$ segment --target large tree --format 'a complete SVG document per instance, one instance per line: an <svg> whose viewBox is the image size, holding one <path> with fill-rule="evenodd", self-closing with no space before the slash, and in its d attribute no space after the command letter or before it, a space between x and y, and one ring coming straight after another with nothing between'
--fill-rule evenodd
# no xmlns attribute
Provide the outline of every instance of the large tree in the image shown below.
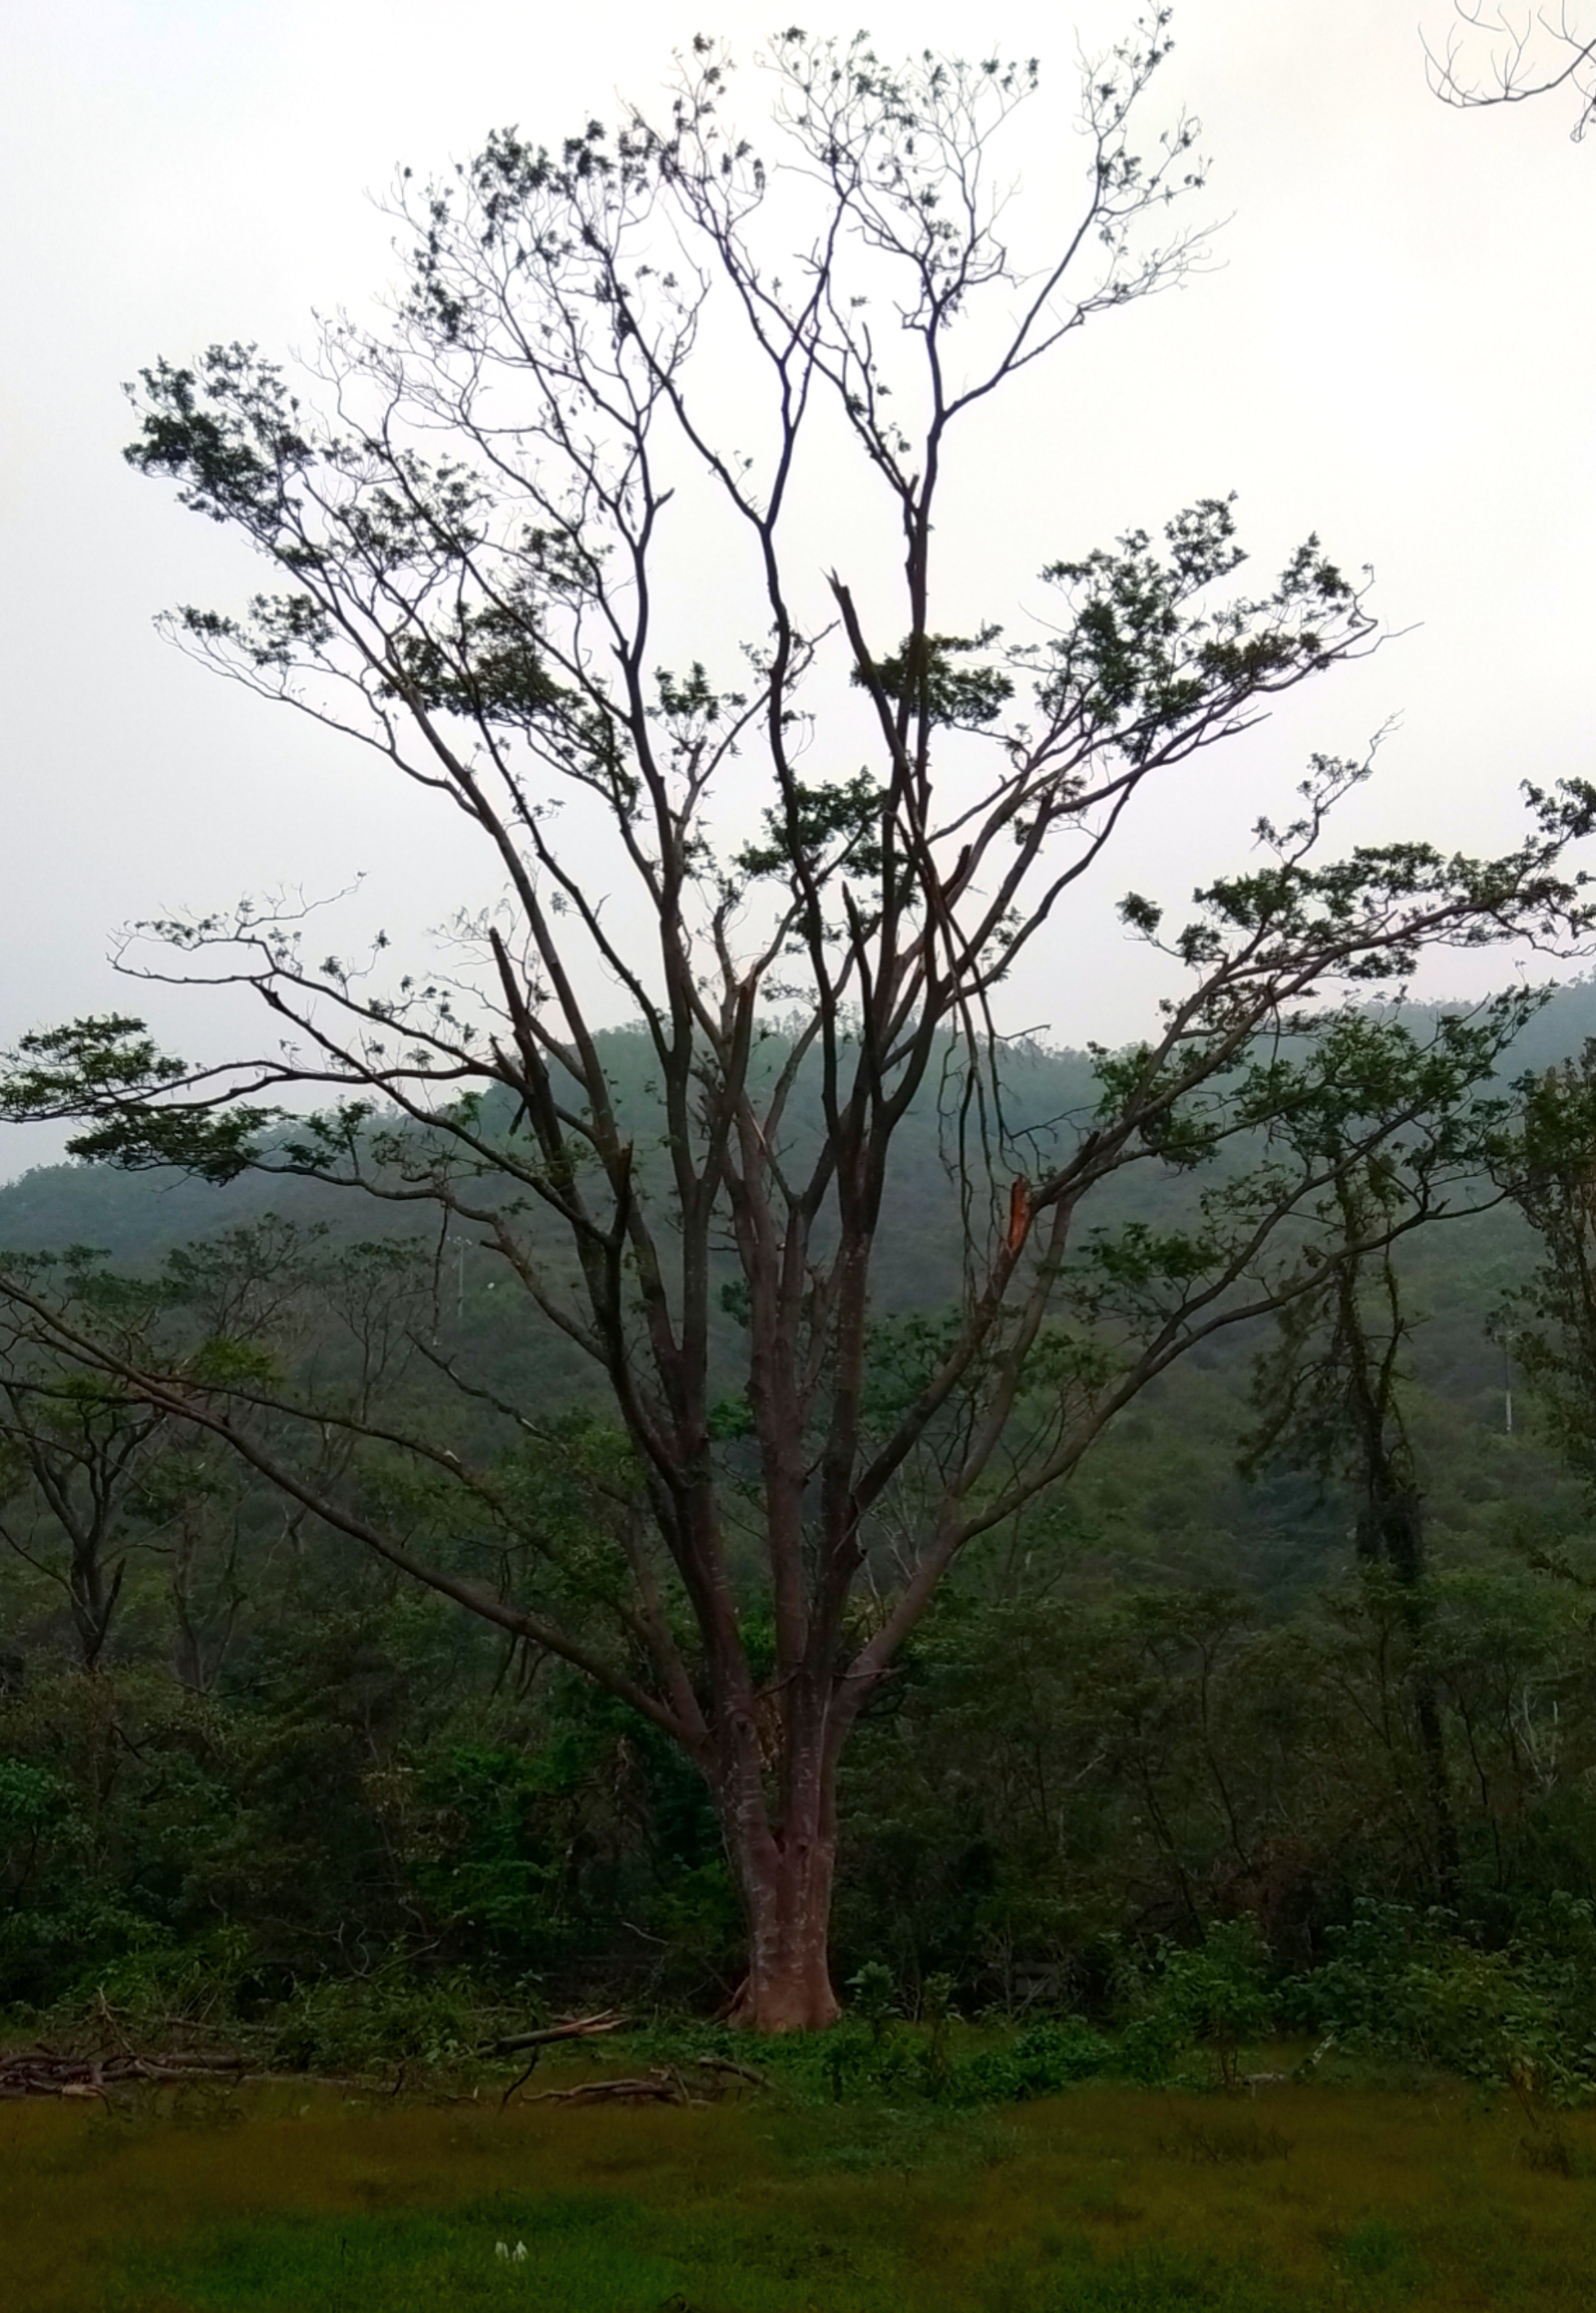
<svg viewBox="0 0 1596 2313"><path fill-rule="evenodd" d="M146 927L124 968L253 991L271 1029L260 1055L220 1069L169 1060L131 1016L39 1032L14 1058L11 1113L83 1118L79 1152L119 1161L315 1174L466 1237L588 1366L609 1430L495 1389L441 1339L417 1347L514 1451L208 1363L115 1370L151 1404L219 1433L307 1509L480 1615L587 1672L673 1737L706 1776L750 1927L739 2018L766 2030L821 2025L837 2012L826 1956L840 1752L961 1555L1066 1477L1114 1413L1191 1347L1304 1289L1325 1236L1349 1259L1338 1183L1385 1148L1394 1185L1371 1231L1383 1243L1449 1199L1466 1169L1475 1094L1523 1002L1417 1027L1367 1007L1431 945L1564 938L1583 907L1558 860L1593 816L1590 790L1535 794L1522 847L1485 863L1405 842L1324 857L1325 820L1370 766L1316 757L1287 825L1261 821L1246 872L1210 885L1172 933L1145 897L1123 899L1126 932L1164 948L1174 989L1145 1042L1100 1059L1093 1112L1043 1127L1011 1109L997 1007L1014 966L1047 944L1061 990L1085 968L1065 915L1131 817L1292 688L1371 646L1366 600L1311 539L1264 591L1242 592L1228 501L1046 569L1034 639L1008 643L972 595L949 484L976 505L1006 397L1087 322L1179 278L1194 240L1159 221L1200 180L1184 121L1140 151L1132 131L1169 47L1163 10L1084 77L1081 197L1070 218L1007 197L1001 143L1035 68L924 58L891 68L865 46L781 35L768 58L776 146L765 156L725 126L727 60L696 42L661 120L587 127L553 153L505 131L446 182L397 195L408 278L386 327L328 326L308 385L236 345L145 374L133 462L256 550L273 578L242 616L183 609L177 637L231 677L344 733L480 838L502 895L433 965L314 959L302 924L256 908ZM872 1296L904 1119L941 1098L964 1282L955 1309L899 1323ZM1134 1166L1193 1176L1183 1221L1093 1225L1103 1188ZM649 1100L624 1104L599 1020L619 1002L646 1042ZM365 1443L330 1480L280 1442L299 1416L311 1441L342 1422ZM17 1280L16 1305L91 1361L105 1349ZM815 532L851 567L818 579Z"/></svg>

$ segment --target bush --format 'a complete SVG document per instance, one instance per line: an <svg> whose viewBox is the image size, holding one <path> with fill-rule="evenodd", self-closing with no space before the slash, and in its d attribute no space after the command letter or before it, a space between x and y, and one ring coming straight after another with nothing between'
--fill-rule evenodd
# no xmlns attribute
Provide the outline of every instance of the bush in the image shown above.
<svg viewBox="0 0 1596 2313"><path fill-rule="evenodd" d="M349 2073L390 2065L412 2065L430 2070L462 2064L473 2057L485 2037L487 2022L481 1987L463 1973L429 1981L418 1976L407 1956L399 1955L387 1966L366 1978L331 1978L297 1987L265 2025L274 2066L298 2072Z"/></svg>
<svg viewBox="0 0 1596 2313"><path fill-rule="evenodd" d="M1223 2086L1235 2086L1241 2047L1265 2035L1276 2024L1280 2002L1268 1983L1269 1955L1250 1920L1211 1925L1201 1946L1162 1952L1159 1972L1140 1997L1139 2008L1120 2038L1120 2066L1133 2080L1165 2079L1181 2056L1196 2044L1213 2051Z"/></svg>
<svg viewBox="0 0 1596 2313"><path fill-rule="evenodd" d="M1557 1893L1523 1919L1513 1937L1497 1950L1482 1949L1464 1938L1450 1912L1361 1900L1349 1925L1333 1932L1334 1957L1290 1988L1296 2015L1342 2048L1414 2060L1563 2106L1596 2097L1596 1913L1588 1900Z"/></svg>
<svg viewBox="0 0 1596 2313"><path fill-rule="evenodd" d="M1006 2046L985 2050L954 2065L951 2093L961 2102L1013 2102L1057 2093L1073 2084L1111 2070L1115 2060L1114 2046L1079 2018L1038 2021L1026 2027Z"/></svg>

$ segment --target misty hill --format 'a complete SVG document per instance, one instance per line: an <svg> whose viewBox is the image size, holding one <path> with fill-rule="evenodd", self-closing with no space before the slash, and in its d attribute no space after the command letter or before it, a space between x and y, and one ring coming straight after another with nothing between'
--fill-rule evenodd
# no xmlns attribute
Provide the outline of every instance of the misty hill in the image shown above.
<svg viewBox="0 0 1596 2313"><path fill-rule="evenodd" d="M1214 1565L1216 1529L1227 1536L1219 1555L1239 1578L1268 1592L1319 1579L1343 1543L1339 1524L1295 1482L1245 1487L1235 1475L1236 1443L1246 1424L1249 1374L1270 1334L1239 1331L1205 1346L1156 1386L1100 1448L1072 1497L1110 1558ZM1486 1332L1490 1312L1520 1275L1530 1248L1518 1217L1503 1209L1425 1230L1403 1250L1411 1306L1419 1322L1409 1358L1430 1447L1439 1520L1461 1534L1494 1517L1504 1487L1481 1469L1504 1425L1504 1359ZM387 1235L405 1226L403 1212L310 1180L249 1175L222 1189L171 1172L132 1173L73 1162L36 1169L0 1191L0 1246L24 1252L91 1244L131 1268L156 1263L171 1249L272 1213L352 1239ZM958 1290L960 1234L946 1123L930 1094L902 1130L896 1149L878 1273L883 1310L942 1305ZM591 1385L578 1356L519 1294L497 1290L498 1266L468 1248L448 1270L477 1364L510 1394L563 1395ZM1010 1128L1041 1131L1089 1113L1095 1095L1090 1055L1028 1046L1010 1051L1006 1065ZM641 1180L658 1179L661 1141L649 1046L639 1031L611 1030L601 1040L618 1107L637 1137ZM1517 1041L1504 1074L1515 1075L1553 1065L1596 1034L1596 979L1562 988ZM1173 1220L1192 1193L1190 1177L1139 1166L1095 1203L1094 1218ZM1563 1496L1562 1480L1520 1437L1513 1484L1525 1501ZM793 1110L796 1134L819 1133L813 1088ZM435 1218L413 1225L436 1237Z"/></svg>
<svg viewBox="0 0 1596 2313"><path fill-rule="evenodd" d="M298 1221L323 1220L340 1234L379 1235L394 1227L394 1219L365 1198L292 1177L249 1175L220 1188L168 1169L137 1172L73 1161L34 1169L0 1189L0 1247L26 1253L92 1244L119 1261L139 1263L270 1211ZM955 1284L949 1227L957 1205L948 1159L948 1130L932 1088L895 1143L883 1287L889 1300L922 1303L943 1297ZM1011 1048L1003 1064L1011 1131L1042 1133L1088 1114L1096 1098L1091 1058L1085 1052L1029 1044ZM1511 1049L1506 1076L1544 1069L1577 1052L1596 1032L1596 976L1563 986L1532 1020ZM598 1039L622 1115L636 1135L644 1180L660 1140L650 1050L640 1029L605 1030ZM1182 1200L1185 1185L1151 1167L1139 1168L1115 1199L1117 1210L1160 1215ZM806 1107L801 1091L791 1111L800 1139L821 1129L812 1085Z"/></svg>
<svg viewBox="0 0 1596 2313"><path fill-rule="evenodd" d="M1279 1612L1344 1566L1350 1549L1347 1506L1287 1472L1248 1484L1237 1473L1238 1447L1251 1421L1250 1375L1274 1339L1269 1326L1222 1335L1181 1361L1116 1422L1067 1489L1027 1520L1027 1547L1060 1548L1078 1580L1235 1583ZM1438 1555L1454 1563L1490 1563L1542 1535L1584 1531L1579 1490L1534 1438L1522 1400L1513 1435L1505 1434L1506 1369L1487 1323L1506 1290L1520 1279L1532 1248L1517 1215L1501 1208L1422 1231L1401 1252L1411 1316L1412 1422ZM131 1269L156 1264L170 1250L273 1213L353 1241L403 1229L405 1212L309 1180L251 1175L220 1189L171 1171L134 1173L73 1162L36 1169L0 1191L0 1246L23 1252L90 1244ZM958 1199L936 1097L925 1098L897 1142L879 1268L882 1310L935 1307L952 1297L959 1279ZM441 1289L457 1308L473 1370L510 1401L544 1402L588 1394L595 1382L580 1356L484 1255L453 1242ZM1095 1089L1090 1055L1027 1046L1010 1051L1006 1066L1010 1129L1042 1131L1089 1114ZM642 1184L659 1178L662 1145L650 1050L639 1031L612 1030L601 1041L620 1112L636 1135ZM1503 1074L1516 1075L1552 1066L1596 1035L1596 979L1562 988L1516 1043ZM1191 1177L1138 1166L1095 1203L1094 1218L1175 1220L1192 1192ZM797 1134L819 1132L813 1088L793 1109ZM435 1217L412 1225L436 1242Z"/></svg>

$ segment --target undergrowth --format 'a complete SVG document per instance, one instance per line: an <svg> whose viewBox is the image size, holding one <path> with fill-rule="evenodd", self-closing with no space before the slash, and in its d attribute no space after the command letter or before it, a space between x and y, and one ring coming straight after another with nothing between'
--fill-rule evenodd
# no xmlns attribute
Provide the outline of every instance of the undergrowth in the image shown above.
<svg viewBox="0 0 1596 2313"><path fill-rule="evenodd" d="M717 2024L666 2017L634 2022L624 2035L584 2046L584 2063L721 2071L721 2088L741 2069L799 2104L920 2104L955 2109L1028 2103L1093 2079L1238 2091L1269 2048L1268 2066L1369 2082L1450 2074L1510 2094L1525 2115L1527 2156L1557 2163L1555 2115L1596 2100L1596 1916L1589 1901L1554 1895L1510 1942L1492 1950L1465 1937L1447 1913L1361 1902L1317 1969L1283 1977L1249 1921L1216 1924L1199 1944L1116 1954L1100 2014L1042 2013L1026 2019L959 2014L950 1979L930 1977L910 2000L882 1964L864 1966L847 1985L845 2018L826 2033L758 2042ZM466 1971L438 1972L401 1947L366 1972L263 1984L224 1932L202 1947L132 1951L43 2012L13 2011L7 2038L145 2049L205 2046L234 2049L257 2071L498 2083L527 2063L495 2046L550 2019L537 1981L490 1985Z"/></svg>

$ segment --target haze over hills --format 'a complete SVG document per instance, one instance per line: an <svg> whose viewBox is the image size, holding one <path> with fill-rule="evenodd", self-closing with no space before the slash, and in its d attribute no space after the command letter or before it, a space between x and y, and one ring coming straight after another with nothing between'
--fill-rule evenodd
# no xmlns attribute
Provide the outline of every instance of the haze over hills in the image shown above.
<svg viewBox="0 0 1596 2313"><path fill-rule="evenodd" d="M140 1261L270 1211L297 1220L317 1219L360 1236L382 1235L396 1223L371 1201L293 1177L247 1175L221 1188L171 1170L130 1172L74 1161L35 1168L0 1188L0 1246L19 1252L58 1250L74 1244L91 1244L119 1260ZM936 1106L924 1100L920 1115L895 1145L884 1280L893 1299L921 1303L938 1298L954 1284L947 1257L925 1262L929 1242L946 1247L952 1193ZM1031 1044L1012 1048L1005 1065L1012 1130L1059 1130L1088 1115L1095 1097L1091 1057L1087 1052ZM1596 1032L1596 976L1560 987L1513 1045L1504 1076L1539 1071L1577 1053ZM615 1029L598 1037L623 1111L634 1124L645 1163L650 1142L651 1054L639 1029ZM1150 1167L1139 1168L1116 1194L1121 1210L1165 1209L1171 1194L1169 1179ZM808 1116L794 1103L799 1129L818 1130L818 1110L811 1100ZM913 1259L901 1267L895 1251L906 1242L915 1244Z"/></svg>
<svg viewBox="0 0 1596 2313"><path fill-rule="evenodd" d="M1037 1516L1070 1527L1072 1560L1146 1578L1232 1581L1279 1606L1330 1575L1346 1555L1345 1513L1296 1477L1247 1484L1236 1474L1237 1447L1249 1424L1252 1367L1274 1339L1268 1326L1218 1335L1165 1375L1110 1431L1067 1492L1067 1505ZM1503 1437L1510 1372L1488 1327L1491 1314L1531 1258L1528 1235L1514 1212L1503 1207L1422 1231L1400 1253L1415 1328L1408 1351L1415 1425L1437 1548L1469 1557L1494 1551L1508 1528L1554 1514L1561 1531L1582 1520L1571 1484L1526 1430L1530 1410L1521 1404L1515 1436ZM413 1229L435 1240L437 1221L295 1176L246 1175L222 1188L165 1170L137 1173L72 1162L36 1169L0 1190L0 1246L23 1253L90 1244L127 1268L153 1266L178 1247L273 1214L353 1241ZM958 1289L960 1236L944 1126L931 1099L898 1137L878 1268L883 1312L943 1307ZM510 1397L586 1396L593 1383L581 1357L506 1281L498 1264L456 1232L446 1280L476 1366ZM1011 1127L1064 1132L1089 1113L1094 1097L1091 1055L1025 1046L1008 1055ZM1517 1040L1504 1076L1541 1070L1576 1052L1596 1031L1596 978L1560 988ZM636 1130L643 1184L657 1160L648 1046L638 1031L616 1030L601 1039L619 1105ZM1092 1219L1176 1221L1191 1194L1191 1178L1150 1164L1137 1167L1094 1197ZM796 1130L819 1131L814 1102Z"/></svg>

